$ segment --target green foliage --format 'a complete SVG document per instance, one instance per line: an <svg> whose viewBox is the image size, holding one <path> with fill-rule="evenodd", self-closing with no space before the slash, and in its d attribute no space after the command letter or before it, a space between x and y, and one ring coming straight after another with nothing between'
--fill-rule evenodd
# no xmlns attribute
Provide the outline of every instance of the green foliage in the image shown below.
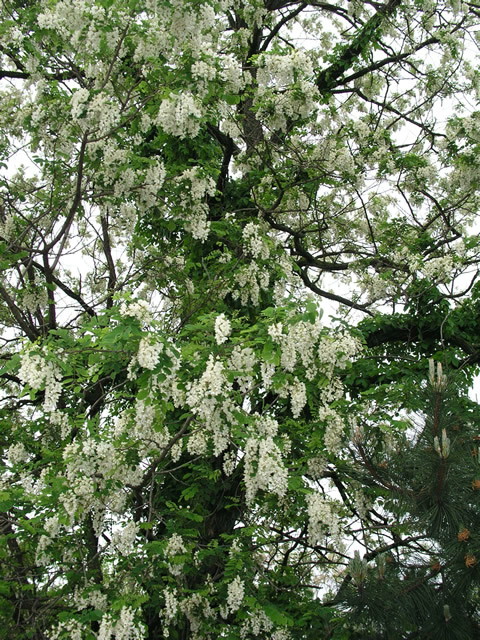
<svg viewBox="0 0 480 640"><path fill-rule="evenodd" d="M466 2L304 3L279 0L217 1L51 0L42 3L7 0L0 7L0 387L0 637L15 640L211 640L319 640L475 638L479 635L480 512L479 407L470 397L480 363L478 254L478 79L470 47L478 32L478 11Z"/></svg>

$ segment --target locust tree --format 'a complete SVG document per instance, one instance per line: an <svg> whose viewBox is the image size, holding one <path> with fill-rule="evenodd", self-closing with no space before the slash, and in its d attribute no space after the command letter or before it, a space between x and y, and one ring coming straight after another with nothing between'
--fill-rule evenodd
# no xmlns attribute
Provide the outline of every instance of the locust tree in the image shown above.
<svg viewBox="0 0 480 640"><path fill-rule="evenodd" d="M0 430L0 615L3 637L21 640L245 639L474 638L479 634L480 520L479 409L467 394L480 361L479 235L480 132L478 46L480 7L475 1L119 0L3 0L0 4L0 285L1 359Z"/></svg>

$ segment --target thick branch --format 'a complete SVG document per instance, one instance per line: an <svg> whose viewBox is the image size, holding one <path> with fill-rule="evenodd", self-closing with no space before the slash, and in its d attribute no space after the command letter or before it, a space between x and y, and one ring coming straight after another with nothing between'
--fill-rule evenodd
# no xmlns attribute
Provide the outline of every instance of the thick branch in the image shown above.
<svg viewBox="0 0 480 640"><path fill-rule="evenodd" d="M338 59L326 69L321 72L317 78L316 84L320 92L324 93L329 91L336 85L337 81L351 65L362 53L365 49L366 45L370 43L384 20L393 14L402 1L400 0L391 0L386 4L379 8L377 12L361 29L350 45L346 47Z"/></svg>
<svg viewBox="0 0 480 640"><path fill-rule="evenodd" d="M20 310L11 297L3 285L0 284L0 294L4 301L7 305L10 311L20 327L28 338L33 342L39 337L38 331L30 324L26 321Z"/></svg>
<svg viewBox="0 0 480 640"><path fill-rule="evenodd" d="M323 297L345 305L351 308L359 310L369 315L373 316L373 313L364 305L359 304L353 301L338 295L321 289L311 281L305 269L300 269L300 276L305 284L310 290L319 295Z"/></svg>
<svg viewBox="0 0 480 640"><path fill-rule="evenodd" d="M117 280L116 272L111 250L111 247L107 219L101 215L101 222L103 238L103 246L104 252L107 262L109 274L109 278L107 288L108 294L106 307L110 309L113 305L113 295Z"/></svg>

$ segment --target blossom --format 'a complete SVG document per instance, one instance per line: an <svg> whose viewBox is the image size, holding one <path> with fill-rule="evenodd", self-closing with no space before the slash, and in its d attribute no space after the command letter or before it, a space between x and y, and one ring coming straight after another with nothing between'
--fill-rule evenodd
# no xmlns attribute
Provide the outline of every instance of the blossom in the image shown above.
<svg viewBox="0 0 480 640"><path fill-rule="evenodd" d="M24 447L23 443L19 442L11 445L8 450L7 455L9 462L13 464L17 464L25 461L28 457L28 453Z"/></svg>
<svg viewBox="0 0 480 640"><path fill-rule="evenodd" d="M74 92L70 100L71 108L71 114L73 119L78 119L84 110L87 102L89 98L89 90L85 88L80 88Z"/></svg>
<svg viewBox="0 0 480 640"><path fill-rule="evenodd" d="M153 370L158 363L160 355L163 350L164 345L160 342L154 342L149 338L147 337L140 340L137 356L138 365L146 369Z"/></svg>
<svg viewBox="0 0 480 640"><path fill-rule="evenodd" d="M292 414L294 418L298 418L301 412L307 401L306 392L306 388L304 383L298 380L291 384L289 389L291 398L291 402Z"/></svg>
<svg viewBox="0 0 480 640"><path fill-rule="evenodd" d="M268 259L270 253L268 245L264 241L260 234L261 231L259 225L251 222L244 227L242 234L248 252L255 258L260 258L264 260Z"/></svg>
<svg viewBox="0 0 480 640"><path fill-rule="evenodd" d="M233 613L239 609L243 601L244 597L244 582L237 575L232 582L228 584L227 589L227 603L230 613Z"/></svg>
<svg viewBox="0 0 480 640"><path fill-rule="evenodd" d="M268 491L282 498L286 493L287 489L288 473L285 467L282 459L280 450L270 435L262 438L250 437L247 441L245 452L245 459L244 476L246 487L246 500L247 504L251 505L255 497L256 493L260 490Z"/></svg>
<svg viewBox="0 0 480 640"><path fill-rule="evenodd" d="M128 554L133 548L137 536L139 532L139 525L133 521L129 521L123 529L116 531L112 537L112 542L118 551L123 555Z"/></svg>
<svg viewBox="0 0 480 640"><path fill-rule="evenodd" d="M316 545L329 533L333 538L338 538L340 532L338 515L335 511L333 503L320 493L314 493L307 496L307 503L309 520L308 529L309 537L311 544Z"/></svg>
<svg viewBox="0 0 480 640"><path fill-rule="evenodd" d="M57 364L47 359L46 354L34 353L28 349L22 358L20 369L18 374L21 381L28 385L33 389L39 389L44 386L45 395L44 400L44 409L48 412L54 412L62 390L61 383L61 371Z"/></svg>
<svg viewBox="0 0 480 640"><path fill-rule="evenodd" d="M120 315L127 316L136 318L139 322L147 324L151 322L152 316L148 303L144 300L139 300L129 304L123 303L120 308Z"/></svg>
<svg viewBox="0 0 480 640"><path fill-rule="evenodd" d="M231 333L231 324L229 320L225 316L223 313L216 317L215 326L215 339L218 345L220 345L227 341Z"/></svg>
<svg viewBox="0 0 480 640"><path fill-rule="evenodd" d="M168 98L162 101L159 108L156 123L167 133L182 139L188 137L195 138L200 129L200 118L202 114L197 102L192 94L186 92L179 95L172 95Z"/></svg>

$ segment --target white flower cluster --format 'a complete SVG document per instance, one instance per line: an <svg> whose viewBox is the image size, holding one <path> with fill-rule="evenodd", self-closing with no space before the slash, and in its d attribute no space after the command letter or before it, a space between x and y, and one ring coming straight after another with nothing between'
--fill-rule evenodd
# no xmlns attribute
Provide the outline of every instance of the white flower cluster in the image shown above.
<svg viewBox="0 0 480 640"><path fill-rule="evenodd" d="M126 202L121 202L118 209L117 219L113 221L117 223L124 229L124 231L127 236L131 236L133 233L137 219L137 208L132 203Z"/></svg>
<svg viewBox="0 0 480 640"><path fill-rule="evenodd" d="M21 381L36 390L40 389L44 386L45 397L43 406L46 412L54 412L62 390L61 383L61 372L57 364L48 359L43 352L41 356L39 351L33 348L27 350L23 355L18 375Z"/></svg>
<svg viewBox="0 0 480 640"><path fill-rule="evenodd" d="M222 61L223 63L223 67L221 74L222 79L225 83L225 88L233 93L238 94L246 87L246 79L241 64L234 58L230 56L226 56Z"/></svg>
<svg viewBox="0 0 480 640"><path fill-rule="evenodd" d="M360 350L361 346L359 341L347 333L340 333L336 335L323 335L320 321L318 317L314 323L302 321L284 326L282 323L273 323L268 328L268 333L272 340L282 348L280 362L283 369L292 373L299 364L304 367L306 378L312 380L319 371L329 379L329 384L321 390L321 405L319 409L319 419L325 423L325 433L324 440L327 451L337 454L341 447L344 430L343 419L330 405L344 394L343 386L340 379L334 375L335 368L343 369ZM293 418L298 418L307 401L306 388L305 383L297 378L276 390L282 398L290 395ZM274 369L271 364L267 370L266 366L260 367L266 388L271 384Z"/></svg>
<svg viewBox="0 0 480 640"><path fill-rule="evenodd" d="M214 613L208 599L197 592L185 598L180 604L180 609L186 616L190 624L192 635L192 640L201 640L202 636L198 634L202 621L206 619L211 619L214 617Z"/></svg>
<svg viewBox="0 0 480 640"><path fill-rule="evenodd" d="M331 407L321 406L319 409L319 419L325 423L325 432L324 439L325 447L328 452L335 455L340 451L345 430L345 425L340 415L333 409Z"/></svg>
<svg viewBox="0 0 480 640"><path fill-rule="evenodd" d="M161 617L167 621L167 624L174 619L177 613L179 606L176 589L166 588L163 593L164 594L165 604L164 610Z"/></svg>
<svg viewBox="0 0 480 640"><path fill-rule="evenodd" d="M351 152L347 147L338 147L338 144L332 143L329 150L329 154L325 158L325 162L327 171L336 173L342 175L346 174L353 175L355 174L356 170L355 162ZM326 144L325 151L328 147Z"/></svg>
<svg viewBox="0 0 480 640"><path fill-rule="evenodd" d="M254 351L249 347L242 348L237 344L233 349L228 362L229 369L237 372L241 372L243 375L236 375L236 380L241 392L245 393L253 383L253 371L257 360L256 359Z"/></svg>
<svg viewBox="0 0 480 640"><path fill-rule="evenodd" d="M271 363L261 362L260 365L260 370L262 381L263 386L267 389L271 386L273 377L275 373L275 365Z"/></svg>
<svg viewBox="0 0 480 640"><path fill-rule="evenodd" d="M141 481L143 474L141 467L131 467L126 461L123 452L115 447L112 440L106 438L100 441L91 438L87 438L83 441L73 442L65 447L63 455L66 465L65 475L69 489L61 495L60 500L66 513L69 517L72 526L76 519L83 519L91 514L98 534L102 532L104 514L106 507L120 513L123 509L126 495L122 488L126 485L136 486Z"/></svg>
<svg viewBox="0 0 480 640"><path fill-rule="evenodd" d="M447 282L452 278L452 274L454 267L454 261L452 255L446 255L446 256L435 258L425 262L421 269L425 277L429 279L434 280L437 282Z"/></svg>
<svg viewBox="0 0 480 640"><path fill-rule="evenodd" d="M70 620L59 623L52 631L49 636L49 640L59 640L59 638L63 638L67 637L71 640L81 640L85 637L84 633L86 630L83 625L83 624L75 620Z"/></svg>
<svg viewBox="0 0 480 640"><path fill-rule="evenodd" d="M28 453L24 446L22 442L18 442L11 445L8 450L7 455L8 461L13 465L24 462L28 459Z"/></svg>
<svg viewBox="0 0 480 640"><path fill-rule="evenodd" d="M340 538L339 518L335 508L335 504L320 493L313 493L307 496L307 503L309 520L308 529L310 544L315 545L323 542L328 534L336 541Z"/></svg>
<svg viewBox="0 0 480 640"><path fill-rule="evenodd" d="M89 4L83 0L78 0L76 3L68 0L61 0L48 8L46 4L42 4L44 9L37 17L37 22L40 28L54 30L63 38L69 41L75 32L80 33L83 29L85 25L85 14Z"/></svg>
<svg viewBox="0 0 480 640"><path fill-rule="evenodd" d="M72 108L71 110L72 116L76 115L76 122L84 129L88 128L100 137L106 136L112 128L116 126L120 120L121 114L120 110L121 108L108 93L104 92L95 94L93 98L84 90L80 89L73 94L71 100ZM82 116L86 110L85 117Z"/></svg>
<svg viewBox="0 0 480 640"><path fill-rule="evenodd" d="M88 89L85 88L81 88L74 91L70 100L71 108L71 114L73 120L78 120L86 110L86 105L89 99L90 93Z"/></svg>
<svg viewBox="0 0 480 640"><path fill-rule="evenodd" d="M139 525L133 521L129 521L122 529L115 531L112 537L112 543L122 555L126 555L132 551L137 537L139 533Z"/></svg>
<svg viewBox="0 0 480 640"><path fill-rule="evenodd" d="M188 51L194 57L200 57L204 50L208 50L210 42L215 38L221 23L216 17L214 9L209 5L200 5L196 10L192 10L190 5L183 2L171 2L167 7L155 1L156 14L162 19L155 24L157 33L154 34L154 40L157 44L155 52L157 56L159 51L171 60L183 55Z"/></svg>
<svg viewBox="0 0 480 640"><path fill-rule="evenodd" d="M200 120L202 113L199 104L191 93L186 92L181 94L173 94L168 98L161 102L156 120L156 124L163 129L166 133L183 139L187 137L194 138L197 136L200 129Z"/></svg>
<svg viewBox="0 0 480 640"><path fill-rule="evenodd" d="M203 84L215 79L216 75L216 68L209 64L204 61L197 60L192 64L191 71L193 77L198 80Z"/></svg>
<svg viewBox="0 0 480 640"><path fill-rule="evenodd" d="M227 317L223 314L218 315L215 321L215 339L217 344L220 345L227 341L231 333L231 324Z"/></svg>
<svg viewBox="0 0 480 640"><path fill-rule="evenodd" d="M359 340L345 332L335 335L327 336L323 336L320 341L318 347L318 357L322 364L327 369L327 374L330 378L333 372L336 367L340 368L344 368L349 360L350 360L361 351L361 344Z"/></svg>
<svg viewBox="0 0 480 640"><path fill-rule="evenodd" d="M227 589L227 603L228 609L230 613L235 613L240 607L243 601L245 592L245 586L243 580L237 575L232 582L228 584Z"/></svg>
<svg viewBox="0 0 480 640"><path fill-rule="evenodd" d="M11 213L7 213L3 221L0 222L0 235L5 241L9 242L14 239L15 231L15 216Z"/></svg>
<svg viewBox="0 0 480 640"><path fill-rule="evenodd" d="M145 300L138 300L129 304L123 303L120 308L120 314L124 316L135 317L141 324L147 324L151 323L152 319L152 315L150 310L149 305Z"/></svg>
<svg viewBox="0 0 480 640"><path fill-rule="evenodd" d="M260 438L253 436L248 439L245 448L245 459L244 476L246 488L246 501L248 505L252 505L256 495L259 490L269 491L280 497L284 496L287 490L288 472L283 463L280 450L271 436Z"/></svg>
<svg viewBox="0 0 480 640"><path fill-rule="evenodd" d="M310 116L315 110L318 97L318 90L312 79L314 75L312 62L308 53L297 50L290 54L282 55L263 54L259 59L259 66L257 74L258 91L256 101L258 106L257 117L264 119L271 130L286 130L288 120L293 120Z"/></svg>
<svg viewBox="0 0 480 640"><path fill-rule="evenodd" d="M249 300L255 305L259 304L260 292L268 290L270 285L270 272L265 268L260 268L256 262L252 262L239 269L235 275L236 286L230 293L235 300L239 299L243 305L248 304Z"/></svg>
<svg viewBox="0 0 480 640"><path fill-rule="evenodd" d="M202 175L201 169L195 166L184 171L176 180L183 187L181 193L180 200L178 208L185 220L185 227L186 231L190 232L194 238L204 241L207 239L210 227L210 223L207 218L208 214L208 207L206 203L206 197L215 195L216 187L215 182L212 177Z"/></svg>
<svg viewBox="0 0 480 640"><path fill-rule="evenodd" d="M178 533L173 533L169 539L164 552L165 558L168 560L174 560L178 556L187 553L187 549L184 544L182 537ZM168 566L170 573L174 576L180 576L183 570L183 563L176 562L174 563L170 562Z"/></svg>
<svg viewBox="0 0 480 640"><path fill-rule="evenodd" d="M305 384L301 381L295 379L295 382L289 385L289 390L291 398L291 403L292 415L294 418L298 418L307 401L306 390Z"/></svg>
<svg viewBox="0 0 480 640"><path fill-rule="evenodd" d="M48 303L48 296L47 289L42 287L38 287L34 290L27 290L22 293L22 304L23 308L27 310L31 313L35 313L39 307L44 309Z"/></svg>
<svg viewBox="0 0 480 640"><path fill-rule="evenodd" d="M261 229L259 225L252 222L249 222L244 228L242 233L244 242L246 247L246 252L251 254L255 258L260 258L263 260L267 260L271 254L268 246L261 234Z"/></svg>
<svg viewBox="0 0 480 640"><path fill-rule="evenodd" d="M251 611L249 615L243 623L240 633L240 638L244 640L251 637L258 638L271 638L274 624L262 609L256 609L258 610Z"/></svg>
<svg viewBox="0 0 480 640"><path fill-rule="evenodd" d="M140 202L145 210L150 208L158 204L158 193L164 183L166 172L164 165L160 160L158 160L150 165L146 171L143 183L139 191Z"/></svg>
<svg viewBox="0 0 480 640"><path fill-rule="evenodd" d="M307 52L299 50L292 50L294 51L285 55L263 54L259 57L258 63L257 80L260 89L274 86L279 89L288 89L292 85L300 78L313 78L314 74L314 70L312 62Z"/></svg>
<svg viewBox="0 0 480 640"><path fill-rule="evenodd" d="M225 367L222 362L210 355L207 364L206 369L199 379L187 384L186 402L198 415L205 418L208 422L217 404L216 397L228 392L231 386L228 382L223 372Z"/></svg>
<svg viewBox="0 0 480 640"><path fill-rule="evenodd" d="M316 103L318 96L318 91L314 85L305 81L300 81L293 89L280 94L273 94L268 101L262 95L262 101L257 111L257 117L262 119L266 124L270 131L286 131L288 122L309 117L316 110Z"/></svg>
<svg viewBox="0 0 480 640"><path fill-rule="evenodd" d="M162 353L164 346L162 342L155 342L149 337L145 337L140 340L138 350L136 357L138 364L145 369L154 370L159 361L160 355Z"/></svg>
<svg viewBox="0 0 480 640"><path fill-rule="evenodd" d="M168 430L164 429L159 429L159 420L157 420L157 404L152 401L152 397L143 399L136 399L135 406L133 429L130 425L128 431L131 436L137 439L137 445L139 456L146 456L154 450L161 450L167 445L169 438Z"/></svg>
<svg viewBox="0 0 480 640"><path fill-rule="evenodd" d="M77 587L74 592L73 597L77 610L81 611L89 607L106 613L108 606L108 600L106 594L102 593L100 586L94 583L90 583L86 582L82 587Z"/></svg>
<svg viewBox="0 0 480 640"><path fill-rule="evenodd" d="M314 323L302 321L286 326L287 333L284 333L284 328L281 323L275 324L269 327L268 331L273 340L281 345L281 365L286 371L293 372L299 361L305 367L307 378L312 380L318 371L315 361L316 357L316 349L322 329L321 321L317 318Z"/></svg>
<svg viewBox="0 0 480 640"><path fill-rule="evenodd" d="M130 607L123 606L117 620L111 614L105 614L102 618L99 631L98 630L97 640L143 640L145 636L145 629L141 623L135 621L135 611Z"/></svg>

